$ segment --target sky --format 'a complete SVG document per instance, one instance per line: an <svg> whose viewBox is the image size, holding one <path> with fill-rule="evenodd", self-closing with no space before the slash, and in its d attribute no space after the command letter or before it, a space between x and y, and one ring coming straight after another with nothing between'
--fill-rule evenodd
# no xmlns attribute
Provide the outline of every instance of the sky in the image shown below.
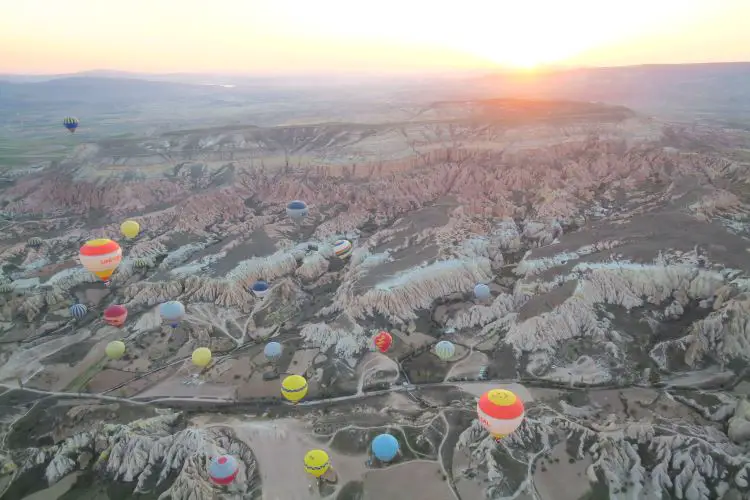
<svg viewBox="0 0 750 500"><path fill-rule="evenodd" d="M100 69L157 73L194 72L271 74L342 71L410 72L500 68L531 68L547 66L609 66L655 63L750 61L750 30L745 28L750 17L750 0L557 0L379 0L374 2L325 0L0 0L0 73L31 74L55 74Z"/></svg>

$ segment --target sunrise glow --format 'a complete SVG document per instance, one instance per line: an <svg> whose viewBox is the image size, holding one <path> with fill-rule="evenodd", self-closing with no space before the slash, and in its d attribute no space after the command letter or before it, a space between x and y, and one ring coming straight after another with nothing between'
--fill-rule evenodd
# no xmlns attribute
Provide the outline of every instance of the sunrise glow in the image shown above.
<svg viewBox="0 0 750 500"><path fill-rule="evenodd" d="M3 2L0 18L0 72L28 72L49 73L104 68L149 72L202 71L250 72L356 70L409 70L506 67L527 68L550 64L579 65L609 65L670 62L750 60L750 34L742 20L750 19L750 2L743 0L631 0L627 2L579 0L465 0L459 3L416 0L385 0L369 5L340 0L304 2L297 0L169 0L149 1L79 0L70 3L51 0L25 0L21 2Z"/></svg>

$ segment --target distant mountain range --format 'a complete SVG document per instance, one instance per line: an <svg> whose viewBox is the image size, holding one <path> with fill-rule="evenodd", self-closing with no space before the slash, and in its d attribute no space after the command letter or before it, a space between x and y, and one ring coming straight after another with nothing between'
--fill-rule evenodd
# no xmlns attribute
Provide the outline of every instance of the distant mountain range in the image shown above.
<svg viewBox="0 0 750 500"><path fill-rule="evenodd" d="M671 65L650 65L602 68L591 68L544 72L537 74L519 74L503 73L484 76L474 80L472 88L483 95L534 98L563 98L579 100L598 101L629 106L638 111L685 119L719 119L750 124L750 62Z"/></svg>
<svg viewBox="0 0 750 500"><path fill-rule="evenodd" d="M246 106L267 103L287 104L291 114L301 104L317 103L335 110L347 102L378 104L411 105L437 100L515 97L593 101L629 106L637 111L682 120L706 120L750 128L750 63L717 63L713 64L655 65L603 68L553 69L531 73L501 72L489 75L464 74L390 77L386 75L280 76L259 77L211 74L178 74L158 75L99 70L72 75L38 76L0 75L0 116L57 122L63 116L72 113L103 121L107 119L122 121L129 116L141 118L147 113L166 121L200 119L208 114L237 117L254 122L258 112Z"/></svg>

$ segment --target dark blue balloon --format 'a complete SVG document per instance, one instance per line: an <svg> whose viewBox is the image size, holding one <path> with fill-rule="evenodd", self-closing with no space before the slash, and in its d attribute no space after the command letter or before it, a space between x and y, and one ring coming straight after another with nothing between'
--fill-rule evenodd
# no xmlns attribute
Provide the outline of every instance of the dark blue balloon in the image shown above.
<svg viewBox="0 0 750 500"><path fill-rule="evenodd" d="M87 313L87 308L85 305L77 303L70 306L69 310L73 318L78 319L82 319Z"/></svg>
<svg viewBox="0 0 750 500"><path fill-rule="evenodd" d="M380 434L372 441L371 448L374 456L381 461L388 462L394 459L398 453L399 449L399 442L393 435L387 434Z"/></svg>
<svg viewBox="0 0 750 500"><path fill-rule="evenodd" d="M79 124L79 120L73 117L67 117L63 120L63 124L66 129L72 132L74 132L77 128Z"/></svg>
<svg viewBox="0 0 750 500"><path fill-rule="evenodd" d="M287 208L293 210L303 210L307 208L307 204L304 202L299 200L295 200L288 203Z"/></svg>
<svg viewBox="0 0 750 500"><path fill-rule="evenodd" d="M262 280L258 280L252 285L251 290L255 292L261 292L265 291L269 289L269 285L266 281Z"/></svg>

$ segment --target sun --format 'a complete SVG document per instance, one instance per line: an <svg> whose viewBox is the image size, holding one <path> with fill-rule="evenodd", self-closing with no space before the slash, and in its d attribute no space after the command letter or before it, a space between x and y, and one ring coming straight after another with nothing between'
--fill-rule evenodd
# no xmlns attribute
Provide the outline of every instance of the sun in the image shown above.
<svg viewBox="0 0 750 500"><path fill-rule="evenodd" d="M566 50L567 48L548 40L517 36L509 36L510 32L504 36L484 32L468 34L462 37L456 37L453 42L458 50L464 53L481 59L491 66L496 66L519 70L533 70L545 65L559 63L567 58L572 51Z"/></svg>

